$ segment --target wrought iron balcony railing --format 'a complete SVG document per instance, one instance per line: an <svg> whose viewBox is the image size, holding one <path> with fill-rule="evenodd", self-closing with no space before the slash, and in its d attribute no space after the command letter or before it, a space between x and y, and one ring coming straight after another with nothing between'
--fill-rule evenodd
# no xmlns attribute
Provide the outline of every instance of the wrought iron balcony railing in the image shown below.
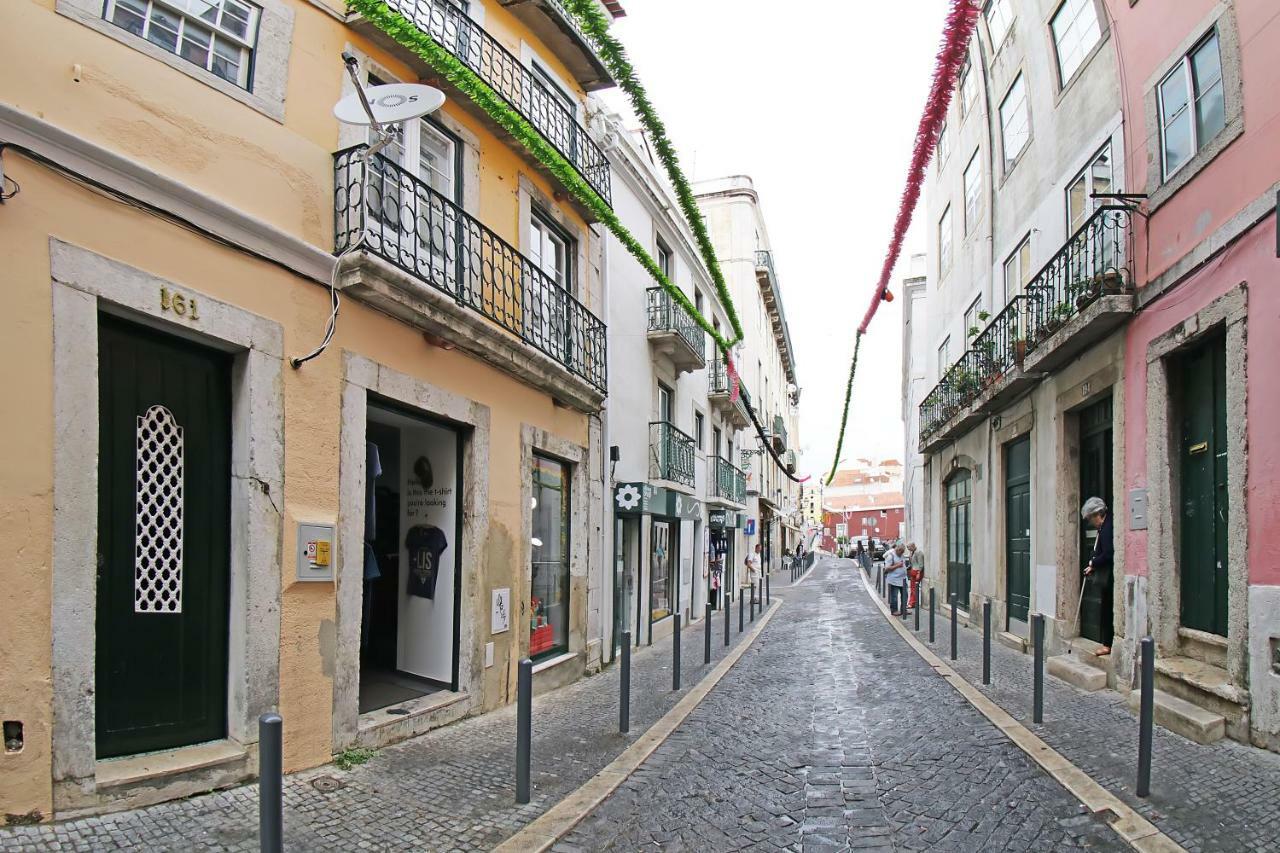
<svg viewBox="0 0 1280 853"><path fill-rule="evenodd" d="M714 492L715 496L742 504L746 496L746 475L742 470L724 458L717 456L714 459Z"/></svg>
<svg viewBox="0 0 1280 853"><path fill-rule="evenodd" d="M648 325L648 332L676 332L699 357L705 359L705 335L694 319L683 307L676 303L664 289L655 286L647 289Z"/></svg>
<svg viewBox="0 0 1280 853"><path fill-rule="evenodd" d="M986 372L983 361L976 351L969 350L949 369L920 405L920 435L923 440L970 404L982 389Z"/></svg>
<svg viewBox="0 0 1280 853"><path fill-rule="evenodd" d="M1113 205L1102 205L1084 222L1034 278L1027 288L1027 294L1035 299L1035 319L1027 337L1027 349L1032 350L1102 295L1129 293L1133 292L1131 214L1129 208Z"/></svg>
<svg viewBox="0 0 1280 853"><path fill-rule="evenodd" d="M370 161L366 177L363 144L335 153L335 250L341 253L361 240L363 248L478 313L550 357L603 393L607 389L605 324L531 260L434 189L395 164L377 155Z"/></svg>
<svg viewBox="0 0 1280 853"><path fill-rule="evenodd" d="M992 319L984 330L972 340L971 349L975 354L974 360L977 373L977 393L997 381L1009 371L1020 364L1025 353L1028 333L1035 323L1037 300L1026 295L1015 295L1003 310Z"/></svg>
<svg viewBox="0 0 1280 853"><path fill-rule="evenodd" d="M552 90L535 76L534 72L454 4L446 0L386 0L388 7L403 16L469 67L519 113L571 163L583 178L606 202L611 204L611 184L610 165L603 152L576 118L573 107L566 95Z"/></svg>
<svg viewBox="0 0 1280 853"><path fill-rule="evenodd" d="M776 444L780 444L785 449L787 442L787 433L784 418L780 415L774 415L773 420L773 428L771 434Z"/></svg>
<svg viewBox="0 0 1280 853"><path fill-rule="evenodd" d="M695 444L693 438L684 433L669 422L650 422L650 478L670 481L692 487L694 483Z"/></svg>

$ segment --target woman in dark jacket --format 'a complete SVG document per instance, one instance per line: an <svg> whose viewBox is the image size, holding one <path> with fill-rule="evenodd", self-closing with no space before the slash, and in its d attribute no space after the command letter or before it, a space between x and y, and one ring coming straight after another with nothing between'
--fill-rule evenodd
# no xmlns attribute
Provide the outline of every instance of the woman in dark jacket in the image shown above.
<svg viewBox="0 0 1280 853"><path fill-rule="evenodd" d="M1099 621L1102 647L1094 654L1098 656L1109 655L1114 634L1113 621L1113 600L1112 581L1114 556L1112 522L1109 510L1102 498L1090 497L1081 509L1082 518L1098 531L1093 554L1084 570L1086 582L1092 581L1100 593L1101 611Z"/></svg>

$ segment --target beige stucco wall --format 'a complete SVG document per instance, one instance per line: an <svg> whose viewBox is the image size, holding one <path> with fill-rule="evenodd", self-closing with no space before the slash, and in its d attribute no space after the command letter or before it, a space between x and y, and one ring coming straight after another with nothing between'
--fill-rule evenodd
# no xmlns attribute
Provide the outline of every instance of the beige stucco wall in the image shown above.
<svg viewBox="0 0 1280 853"><path fill-rule="evenodd" d="M51 563L54 426L49 239L51 235L281 324L286 355L309 351L321 337L328 311L327 292L310 281L90 191L11 150L4 154L5 174L21 183L22 193L0 208L0 246L5 285L0 291L0 411L8 439L0 450L0 580L14 606L0 625L0 717L25 723L23 751L0 755L0 811L51 814ZM120 153L329 252L332 242L332 155L339 132L329 110L341 93L341 51L350 42L412 79L401 63L357 39L344 24L307 3L296 1L284 124L54 11L54 0L16 0L0 5L0 44L14 73L0 75L0 101ZM420 333L352 300L345 300L334 343L324 355L297 371L283 367L282 391L285 414L280 646L280 710L286 721L286 770L327 762L331 752L334 586L291 582L297 520L337 522L343 351L352 352L481 403L491 409L490 518L481 565L464 567L478 588L464 600L476 608L477 642L495 641L495 664L473 688L473 708L490 709L514 696L516 643L526 640L517 620L506 634L488 635L489 589L510 586L515 606L528 593L523 579L528 556L522 537L521 427L530 424L577 446L589 446L589 416L554 404L548 396L460 352L429 346ZM476 137L481 153L477 218L518 247L518 182L523 175L549 197L554 191L525 161L456 104L444 110ZM493 3L484 25L519 55L520 30L514 19ZM586 632L586 580L575 577L574 634ZM583 300L598 311L599 287L586 286ZM585 233L585 223L566 207L562 215ZM544 53L567 81L563 66Z"/></svg>

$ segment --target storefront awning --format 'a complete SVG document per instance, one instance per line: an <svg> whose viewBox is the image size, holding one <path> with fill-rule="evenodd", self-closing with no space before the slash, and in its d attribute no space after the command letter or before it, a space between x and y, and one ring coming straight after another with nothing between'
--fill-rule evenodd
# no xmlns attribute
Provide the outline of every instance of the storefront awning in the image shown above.
<svg viewBox="0 0 1280 853"><path fill-rule="evenodd" d="M702 505L698 500L688 495L644 482L617 483L614 492L615 512L620 515L640 515L644 514L679 518L700 519Z"/></svg>

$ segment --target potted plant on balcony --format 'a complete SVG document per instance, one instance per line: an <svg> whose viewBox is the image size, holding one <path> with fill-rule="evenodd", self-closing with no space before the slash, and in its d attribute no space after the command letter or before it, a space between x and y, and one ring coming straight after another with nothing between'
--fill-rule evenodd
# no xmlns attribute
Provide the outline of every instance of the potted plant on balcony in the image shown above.
<svg viewBox="0 0 1280 853"><path fill-rule="evenodd" d="M1018 334L1011 338L1011 346L1015 364L1021 367L1026 354L1027 344L1027 340Z"/></svg>

